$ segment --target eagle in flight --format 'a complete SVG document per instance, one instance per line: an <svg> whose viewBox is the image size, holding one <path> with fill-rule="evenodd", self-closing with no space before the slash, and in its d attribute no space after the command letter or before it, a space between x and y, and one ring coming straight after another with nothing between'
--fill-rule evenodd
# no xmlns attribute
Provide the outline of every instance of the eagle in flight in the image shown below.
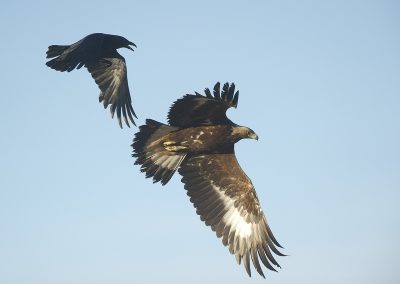
<svg viewBox="0 0 400 284"><path fill-rule="evenodd" d="M254 131L249 128L237 125L227 118L226 111L231 107L237 108L239 92L235 92L235 85L226 83L220 91L220 82L214 85L213 94L209 89L205 89L205 97L197 92L193 95L189 94L178 100L171 107L168 116L168 125L150 119L146 120L146 124L141 126L133 141L133 152L132 156L136 158L135 164L141 165L141 171L146 173L146 177L152 177L154 182L161 182L164 186L177 170L182 176L182 181L189 197L202 221L209 226L229 249L230 253L235 255L238 265L242 262L249 276L251 276L250 259L258 273L265 278L259 260L269 269L275 271L274 266L280 267L272 254L284 256L276 247L282 248L272 233L262 209L252 182L239 165L234 150L234 144L243 138L258 139Z"/></svg>
<svg viewBox="0 0 400 284"><path fill-rule="evenodd" d="M66 71L70 72L76 68L79 69L84 65L88 70L100 89L99 102L103 102L104 108L111 104L110 111L113 118L116 110L120 127L122 128L121 111L126 124L130 128L128 118L136 126L133 117L137 118L132 106L127 77L127 69L124 57L116 51L120 48L127 48L133 51L132 46L137 46L122 36L99 33L95 33L87 36L75 43L70 45L52 45L48 47L47 58L54 58L45 63L48 67L62 72Z"/></svg>

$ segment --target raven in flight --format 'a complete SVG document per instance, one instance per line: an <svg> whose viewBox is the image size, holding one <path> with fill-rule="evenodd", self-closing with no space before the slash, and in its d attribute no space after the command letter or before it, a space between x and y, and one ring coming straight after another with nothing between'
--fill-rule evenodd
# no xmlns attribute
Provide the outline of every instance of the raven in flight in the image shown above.
<svg viewBox="0 0 400 284"><path fill-rule="evenodd" d="M202 221L213 230L216 234L235 256L238 263L242 262L247 272L251 277L250 264L250 258L258 274L264 277L259 260L269 269L276 271L274 266L280 267L272 253L284 256L276 247L281 247L275 238L267 222L259 201L254 187L250 179L241 168L235 155L234 144L242 139L248 138L258 140L258 136L249 128L237 125L227 118L226 111L231 107L237 108L239 92L235 92L235 85L226 83L220 92L220 83L216 83L212 93L209 89L205 89L205 96L198 93L194 95L187 95L175 102L170 109L168 116L169 125L148 119L145 125L140 126L140 131L136 134L132 144L133 150L132 156L137 158L135 164L141 165L141 171L146 173L146 177L153 177L154 182L160 181L164 186L178 169L182 177L182 181L189 197Z"/></svg>
<svg viewBox="0 0 400 284"><path fill-rule="evenodd" d="M66 71L70 72L76 68L79 69L83 66L87 68L100 89L99 102L103 102L104 108L111 104L110 111L113 118L116 110L120 127L122 128L121 115L121 111L127 126L130 127L128 119L136 126L133 117L137 118L132 106L127 77L127 70L125 60L117 51L118 48L127 48L133 51L132 46L137 46L122 36L99 33L95 33L87 36L72 45L52 45L48 47L47 58L53 58L45 64L51 68L62 72Z"/></svg>

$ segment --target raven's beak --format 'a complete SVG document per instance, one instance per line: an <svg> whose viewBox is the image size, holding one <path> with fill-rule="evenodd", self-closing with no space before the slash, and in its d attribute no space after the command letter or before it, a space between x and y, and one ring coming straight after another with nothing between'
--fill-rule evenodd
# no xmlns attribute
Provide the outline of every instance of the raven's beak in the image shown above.
<svg viewBox="0 0 400 284"><path fill-rule="evenodd" d="M137 47L133 42L129 42L127 46L125 47L127 48L133 51L135 50L131 47L129 46L131 45L135 47Z"/></svg>

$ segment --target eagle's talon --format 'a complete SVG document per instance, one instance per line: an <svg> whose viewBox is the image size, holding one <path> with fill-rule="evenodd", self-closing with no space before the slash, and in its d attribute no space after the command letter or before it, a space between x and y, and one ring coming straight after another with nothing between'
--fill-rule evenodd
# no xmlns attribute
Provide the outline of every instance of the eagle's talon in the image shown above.
<svg viewBox="0 0 400 284"><path fill-rule="evenodd" d="M182 146L176 145L178 146L164 146L165 150L172 152L177 152L183 150L187 150L188 148L189 147Z"/></svg>

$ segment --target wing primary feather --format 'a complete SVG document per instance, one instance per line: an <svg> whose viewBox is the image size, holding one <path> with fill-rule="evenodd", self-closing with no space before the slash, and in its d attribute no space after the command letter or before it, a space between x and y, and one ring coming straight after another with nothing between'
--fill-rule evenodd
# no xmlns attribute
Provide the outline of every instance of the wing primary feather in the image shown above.
<svg viewBox="0 0 400 284"><path fill-rule="evenodd" d="M283 254L275 247L275 246L271 239L269 238L267 238L267 242L271 250L276 254L280 256L287 256Z"/></svg>
<svg viewBox="0 0 400 284"><path fill-rule="evenodd" d="M253 247L250 249L251 253L251 258L254 266L259 274L264 278L265 278L265 277L261 268L258 258L256 249Z"/></svg>
<svg viewBox="0 0 400 284"><path fill-rule="evenodd" d="M103 97L103 107L106 109L110 103L109 99L108 99L104 93L102 91ZM111 108L110 109L111 111Z"/></svg>
<svg viewBox="0 0 400 284"><path fill-rule="evenodd" d="M114 114L117 106L116 104L112 104L110 108L111 116L113 118L114 118Z"/></svg>
<svg viewBox="0 0 400 284"><path fill-rule="evenodd" d="M208 99L209 98L213 98L213 96L212 96L210 91L209 88L207 88L205 89L205 93ZM198 94L197 91L196 94Z"/></svg>
<svg viewBox="0 0 400 284"><path fill-rule="evenodd" d="M137 115L135 113L131 104L128 105L131 112L136 119L137 117Z"/></svg>
<svg viewBox="0 0 400 284"><path fill-rule="evenodd" d="M117 109L117 116L119 125L122 130L123 126L122 128L121 113L121 106L118 106Z"/></svg>
<svg viewBox="0 0 400 284"><path fill-rule="evenodd" d="M232 105L236 108L237 108L239 96L239 91L236 91L235 95L234 96L232 101Z"/></svg>
<svg viewBox="0 0 400 284"><path fill-rule="evenodd" d="M266 223L266 219L265 221L268 234L270 237L270 238L275 245L281 248L283 248L276 239L273 234L267 222Z"/></svg>
<svg viewBox="0 0 400 284"><path fill-rule="evenodd" d="M247 250L243 256L243 263L246 271L249 276L250 277L251 277L250 262L249 257L249 253Z"/></svg>
<svg viewBox="0 0 400 284"><path fill-rule="evenodd" d="M258 248L258 255L259 255L262 262L265 266L266 267L270 270L277 272L274 267L270 264L265 254L264 250L259 247Z"/></svg>
<svg viewBox="0 0 400 284"><path fill-rule="evenodd" d="M229 89L227 95L227 99L230 103L231 102L234 94L235 89L235 85L233 82L229 87Z"/></svg>
<svg viewBox="0 0 400 284"><path fill-rule="evenodd" d="M133 124L133 125L137 126L136 125L132 116L131 111L128 105L126 106L128 117L129 115L129 119Z"/></svg>
<svg viewBox="0 0 400 284"><path fill-rule="evenodd" d="M269 260L275 265L280 268L280 266L271 253L271 252L267 244L264 242L262 245L265 253Z"/></svg>
<svg viewBox="0 0 400 284"><path fill-rule="evenodd" d="M236 260L239 266L241 263L241 257L237 252L235 255Z"/></svg>
<svg viewBox="0 0 400 284"><path fill-rule="evenodd" d="M221 98L220 93L220 82L217 82L214 87L213 92L214 96L216 99L220 99Z"/></svg>
<svg viewBox="0 0 400 284"><path fill-rule="evenodd" d="M227 96L229 89L229 84L228 82L224 84L223 87L221 95L222 100L227 101Z"/></svg>
<svg viewBox="0 0 400 284"><path fill-rule="evenodd" d="M125 122L128 127L130 127L127 116L126 110L126 106L124 105L123 104L122 109L123 115Z"/></svg>

